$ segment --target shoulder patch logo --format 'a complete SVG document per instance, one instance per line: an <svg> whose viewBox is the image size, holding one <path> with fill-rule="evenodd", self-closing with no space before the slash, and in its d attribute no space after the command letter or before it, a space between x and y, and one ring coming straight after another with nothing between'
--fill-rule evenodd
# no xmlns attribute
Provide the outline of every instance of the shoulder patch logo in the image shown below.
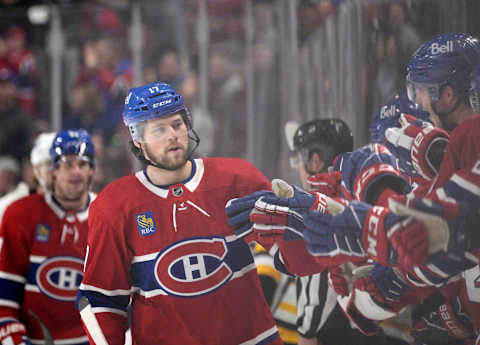
<svg viewBox="0 0 480 345"><path fill-rule="evenodd" d="M145 236L149 235L155 232L156 230L156 226L153 215L152 211L142 213L135 215L138 230L140 234L140 235Z"/></svg>
<svg viewBox="0 0 480 345"><path fill-rule="evenodd" d="M36 226L35 237L38 242L48 242L48 241L50 237L50 226L46 224L37 224Z"/></svg>

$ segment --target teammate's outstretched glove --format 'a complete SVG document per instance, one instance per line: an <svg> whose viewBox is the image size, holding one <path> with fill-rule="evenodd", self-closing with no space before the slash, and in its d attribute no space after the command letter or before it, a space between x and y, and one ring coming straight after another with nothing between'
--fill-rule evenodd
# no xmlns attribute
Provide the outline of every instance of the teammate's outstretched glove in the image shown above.
<svg viewBox="0 0 480 345"><path fill-rule="evenodd" d="M318 212L309 212L304 215L304 222L306 227L304 231L304 238L307 243L307 248L311 254L317 257L330 258L329 264L334 265L339 265L347 262L363 260L367 257L362 244L362 234L363 224L369 211L372 207L368 204L357 202L352 202L344 211L336 215L325 214Z"/></svg>
<svg viewBox="0 0 480 345"><path fill-rule="evenodd" d="M330 197L339 197L341 189L342 174L338 171L333 171L331 172L321 173L313 175L307 177L307 183L311 189L315 191L326 195Z"/></svg>
<svg viewBox="0 0 480 345"><path fill-rule="evenodd" d="M413 327L411 334L415 340L414 344L458 345L475 344L473 327L471 318L466 312L465 307L461 305L461 301L457 296L453 297L450 301L445 299L439 292L436 292L415 308L412 314Z"/></svg>
<svg viewBox="0 0 480 345"><path fill-rule="evenodd" d="M31 345L31 343L28 339L26 335L26 329L24 325L17 320L13 318L2 318L0 321L0 345Z"/></svg>
<svg viewBox="0 0 480 345"><path fill-rule="evenodd" d="M328 257L331 264L340 264L368 257L383 265L392 265L401 264L405 265L423 263L427 257L428 240L426 232L420 224L413 222L411 218L407 218L396 215L384 208L359 202L351 202L344 211L336 215L324 214L317 212L309 212L304 215L304 222L306 227L304 231L304 238L307 243L307 249L322 262Z"/></svg>
<svg viewBox="0 0 480 345"><path fill-rule="evenodd" d="M244 239L249 242L254 240L253 231L253 224L250 220L250 214L254 208L255 203L261 196L270 195L268 194L274 195L272 191L262 190L242 197L229 200L226 205L225 210L228 217L228 222L229 226L234 227L236 236Z"/></svg>
<svg viewBox="0 0 480 345"><path fill-rule="evenodd" d="M391 152L398 158L401 166L409 175L413 176L411 168L413 168L416 173L429 180L436 176L441 162L443 158L444 152L449 140L449 136L447 132L442 129L435 127L429 122L422 121L410 115L402 114L400 120L402 124L402 128L390 128L385 131L386 145Z"/></svg>
<svg viewBox="0 0 480 345"><path fill-rule="evenodd" d="M346 272L344 272L344 265L338 266L328 266L328 280L329 284L339 296L346 296L350 293L349 283L352 278L348 277Z"/></svg>
<svg viewBox="0 0 480 345"><path fill-rule="evenodd" d="M398 169L397 160L385 146L378 144L369 144L358 149L350 153L340 155L335 166L342 172L342 193L346 199L356 200L374 204L378 197L387 187L398 193L403 193L408 192L409 188L407 181L401 177Z"/></svg>
<svg viewBox="0 0 480 345"><path fill-rule="evenodd" d="M272 189L276 195L266 195L259 198L255 204L255 209L250 216L250 220L254 223L253 230L256 235L261 237L265 240L269 239L274 242L278 240L290 241L302 238L304 227L302 215L309 210L317 210L321 212L341 212L344 206L336 201L320 193L309 193L296 186L292 186L280 179L274 179L272 182Z"/></svg>
<svg viewBox="0 0 480 345"><path fill-rule="evenodd" d="M444 251L449 255L453 257L463 256L468 247L467 237L465 233L466 225L469 219L469 215L466 207L452 199L448 200L439 200L433 201L426 198L414 198L409 201L409 207L397 202L392 199L389 205L390 209L397 214L406 216L410 216L423 225L428 236L429 244L429 253L432 254L440 251Z"/></svg>
<svg viewBox="0 0 480 345"><path fill-rule="evenodd" d="M467 224L471 215L467 211L463 204L459 203L452 199L431 201L430 199L414 198L407 207L392 200L390 203L390 209L394 212L400 215L407 215L423 228L428 240L428 246L425 251L428 255L424 262L413 268L416 278L428 285L441 286L447 282L449 278L477 265L479 261L475 256L468 252L469 246L468 236L466 234Z"/></svg>
<svg viewBox="0 0 480 345"><path fill-rule="evenodd" d="M359 290L366 291L373 297L382 303L398 301L407 291L410 288L406 281L395 268L375 264L368 274L359 278L354 281L354 287Z"/></svg>

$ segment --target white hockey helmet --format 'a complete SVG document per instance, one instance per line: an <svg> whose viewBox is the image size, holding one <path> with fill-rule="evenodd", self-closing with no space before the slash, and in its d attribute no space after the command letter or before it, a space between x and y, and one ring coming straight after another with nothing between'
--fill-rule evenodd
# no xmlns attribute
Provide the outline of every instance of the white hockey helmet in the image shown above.
<svg viewBox="0 0 480 345"><path fill-rule="evenodd" d="M39 134L35 140L34 145L31 151L30 156L30 161L33 166L50 161L50 153L49 151L55 137L56 133L54 132L45 132Z"/></svg>

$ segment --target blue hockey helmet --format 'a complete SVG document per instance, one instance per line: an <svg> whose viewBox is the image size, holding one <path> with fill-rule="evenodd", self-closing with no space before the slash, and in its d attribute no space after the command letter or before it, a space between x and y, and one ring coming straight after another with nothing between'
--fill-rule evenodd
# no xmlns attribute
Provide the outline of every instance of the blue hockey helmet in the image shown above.
<svg viewBox="0 0 480 345"><path fill-rule="evenodd" d="M438 101L441 87L448 84L458 93L461 98L468 96L469 82L469 77L473 66L480 57L480 46L477 39L469 35L462 33L447 33L438 35L425 43L414 53L409 62L407 68L407 75L406 79L408 96L411 101L415 101L416 92L415 89L416 85L426 87L432 102Z"/></svg>
<svg viewBox="0 0 480 345"><path fill-rule="evenodd" d="M79 156L84 159L89 161L91 165L94 165L95 153L95 148L90 136L86 130L82 129L68 129L66 130L62 130L58 132L53 141L50 151L50 156L53 166L56 166L59 160L62 156L71 154Z"/></svg>
<svg viewBox="0 0 480 345"><path fill-rule="evenodd" d="M182 96L175 91L173 87L168 84L161 82L155 82L149 84L131 89L126 97L123 115L123 120L125 124L129 129L131 136L134 141L139 141L143 134L138 128L138 124L151 119L165 117L178 113L182 113L188 129L192 128L191 118L187 109L184 104Z"/></svg>
<svg viewBox="0 0 480 345"><path fill-rule="evenodd" d="M400 129L401 125L399 121L401 114L410 114L423 121L431 122L429 118L430 114L426 111L422 110L420 106L415 103L410 101L405 93L394 95L394 97L384 105L376 112L371 121L369 130L370 132L371 142L383 144L385 137L385 131L389 128L396 127Z"/></svg>
<svg viewBox="0 0 480 345"><path fill-rule="evenodd" d="M469 95L470 104L472 108L475 112L480 112L480 61L474 68L471 77Z"/></svg>

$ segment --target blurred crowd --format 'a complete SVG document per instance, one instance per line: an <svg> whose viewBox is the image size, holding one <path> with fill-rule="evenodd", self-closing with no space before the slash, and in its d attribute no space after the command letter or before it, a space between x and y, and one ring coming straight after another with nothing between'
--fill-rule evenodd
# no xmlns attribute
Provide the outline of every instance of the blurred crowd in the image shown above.
<svg viewBox="0 0 480 345"><path fill-rule="evenodd" d="M246 0L186 0L182 1L142 1L142 82L161 80L170 84L182 94L194 117L195 125L203 139L199 151L203 155L247 157L247 61L244 50L246 37L245 26ZM97 192L110 181L137 168L128 150L128 137L121 122L121 111L126 91L134 84L131 29L131 10L129 2L121 1L114 6L105 1L85 1L80 4L67 1L58 1L65 38L62 89L62 128L83 128L91 132L98 149L99 162L94 185ZM35 27L26 20L5 16L0 23L0 156L16 163L5 165L19 179L28 172L27 156L34 138L39 132L50 130L51 117L50 60L47 48L48 25ZM367 121L377 108L397 93L403 82L406 61L422 40L432 33L432 28L423 24L419 14L423 9L420 1L403 1L374 2L365 6L364 14L367 25L367 50L366 83ZM282 125L279 116L279 40L275 7L279 2L272 0L251 1L254 32L252 55L254 83L257 87L254 97L254 105L257 114L269 117L268 125L259 126L258 131L271 130L281 132ZM297 2L298 35L300 44L314 32L322 29L322 24L331 16L335 15L345 0L302 0ZM205 30L209 33L207 42L209 46L207 77L208 93L200 74L201 42L200 36ZM257 145L260 154L274 161L278 151L275 146L282 143L273 136L272 149L265 145ZM207 4L208 28L202 27L199 15L203 3ZM261 167L268 176L277 175L276 166ZM2 2L7 10L9 2Z"/></svg>

